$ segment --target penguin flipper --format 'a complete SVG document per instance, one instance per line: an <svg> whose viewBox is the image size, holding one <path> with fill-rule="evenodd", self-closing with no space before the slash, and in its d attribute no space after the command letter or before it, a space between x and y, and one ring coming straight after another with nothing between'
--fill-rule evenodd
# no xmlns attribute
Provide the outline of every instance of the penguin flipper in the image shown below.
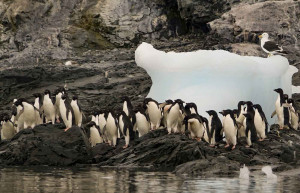
<svg viewBox="0 0 300 193"><path fill-rule="evenodd" d="M276 113L276 111L275 109L271 116L272 119L275 115Z"/></svg>
<svg viewBox="0 0 300 193"><path fill-rule="evenodd" d="M16 119L17 120L18 120L20 116L24 113L24 108L17 114Z"/></svg>

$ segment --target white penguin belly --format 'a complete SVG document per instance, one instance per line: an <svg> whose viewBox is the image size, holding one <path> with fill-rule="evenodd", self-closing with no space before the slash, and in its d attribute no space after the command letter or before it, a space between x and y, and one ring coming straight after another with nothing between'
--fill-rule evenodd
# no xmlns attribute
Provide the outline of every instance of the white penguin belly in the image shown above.
<svg viewBox="0 0 300 193"><path fill-rule="evenodd" d="M157 126L157 127L160 125L161 115L162 117L161 112L160 110L156 104L157 103L151 102L149 102L148 105L148 111L150 122L154 125L152 126Z"/></svg>
<svg viewBox="0 0 300 193"><path fill-rule="evenodd" d="M140 137L144 135L149 132L150 128L150 125L145 116L139 112L137 113L136 114L136 120L137 126L139 133L139 135Z"/></svg>
<svg viewBox="0 0 300 193"><path fill-rule="evenodd" d="M1 131L1 140L6 140L6 139L8 140L12 138L15 134L15 131L12 123L10 122L3 122L2 128Z"/></svg>
<svg viewBox="0 0 300 193"><path fill-rule="evenodd" d="M189 119L188 122L189 124L190 122L190 130L192 133L192 135L198 138L202 138L203 137L204 129L203 125L200 123L199 122L197 119L191 118L193 119Z"/></svg>
<svg viewBox="0 0 300 193"><path fill-rule="evenodd" d="M108 135L109 140L112 141L113 139L113 137L117 137L117 126L116 128L114 117L113 119L110 115L107 120L106 126L106 130Z"/></svg>
<svg viewBox="0 0 300 193"><path fill-rule="evenodd" d="M101 133L103 133L103 130L106 124L106 118L105 120L104 114L100 114L99 117L99 125Z"/></svg>
<svg viewBox="0 0 300 193"><path fill-rule="evenodd" d="M96 127L94 126L90 128L90 142L92 147L96 145L98 143L102 143L103 141L97 129L98 128L94 128Z"/></svg>
<svg viewBox="0 0 300 193"><path fill-rule="evenodd" d="M257 133L258 137L261 138L265 138L265 123L262 119L258 111L256 110L255 109L254 123Z"/></svg>
<svg viewBox="0 0 300 193"><path fill-rule="evenodd" d="M35 126L36 116L35 111L33 106L27 103L23 103L24 109L23 115L24 123L24 127L29 128L27 127L33 128Z"/></svg>
<svg viewBox="0 0 300 193"><path fill-rule="evenodd" d="M55 111L56 113L55 107L52 102L48 95L45 95L44 97L43 106L43 110L47 120L50 121L55 120Z"/></svg>
<svg viewBox="0 0 300 193"><path fill-rule="evenodd" d="M237 131L233 121L230 116L231 115L227 115L224 120L224 130L225 136L227 143L231 144L236 145L236 139Z"/></svg>
<svg viewBox="0 0 300 193"><path fill-rule="evenodd" d="M71 105L72 108L74 112L75 120L75 125L79 127L81 127L82 119L82 113L81 113L77 104L76 101L72 100Z"/></svg>

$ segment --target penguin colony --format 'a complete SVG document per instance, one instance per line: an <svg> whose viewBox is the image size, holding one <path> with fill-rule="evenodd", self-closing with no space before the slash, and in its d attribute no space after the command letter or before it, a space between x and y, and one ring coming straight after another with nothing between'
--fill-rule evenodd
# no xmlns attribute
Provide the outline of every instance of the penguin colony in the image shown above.
<svg viewBox="0 0 300 193"><path fill-rule="evenodd" d="M206 111L208 115L208 119L199 115L197 107L195 103L186 103L180 99L174 100L167 100L163 103L159 103L151 98L145 98L143 104L134 108L128 97L122 97L123 105L121 111L107 110L94 111L91 116L91 121L86 121L85 127L92 147L99 143L107 143L112 146L116 146L118 139L124 136L126 145L122 148L127 148L135 137L140 137L153 130L166 128L169 134L174 133L180 133L188 135L190 138L199 141L203 140L213 147L217 145L222 141L226 141L225 149L230 146L233 150L239 138L246 137L247 144L246 147L250 147L254 141L261 141L265 139L268 131L268 122L260 104L254 104L250 101L240 101L237 106L237 109L227 109L218 113L222 115L220 120L217 112L213 110ZM72 126L82 127L83 121L85 117L78 100L78 96L73 96L71 101L64 88L58 88L52 95L49 90L45 90L43 94L38 93L34 94L34 102L33 104L22 98L13 100L11 117L7 114L2 114L0 118L1 124L1 140L9 140L22 129L33 128L37 125L42 124L53 124L63 121L66 133ZM285 94L281 88L273 90L279 94L275 103L275 110L271 117L277 116L280 129L288 128L291 129L298 129L299 123L299 116L294 107L294 101Z"/></svg>

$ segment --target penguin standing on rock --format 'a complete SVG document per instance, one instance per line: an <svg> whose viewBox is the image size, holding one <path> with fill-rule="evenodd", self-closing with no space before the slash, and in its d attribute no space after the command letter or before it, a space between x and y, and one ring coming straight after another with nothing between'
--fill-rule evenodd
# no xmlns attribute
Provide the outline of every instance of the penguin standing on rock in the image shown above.
<svg viewBox="0 0 300 193"><path fill-rule="evenodd" d="M255 109L254 119L254 123L258 137L259 137L259 141L263 141L266 137L266 136L268 129L268 123L264 113L261 106L258 104L253 105L253 106Z"/></svg>
<svg viewBox="0 0 300 193"><path fill-rule="evenodd" d="M247 101L246 103L247 107L246 109L247 111L244 115L246 119L246 132L247 146L245 147L250 147L252 144L252 142L257 140L257 134L255 125L254 121L255 111L253 107L253 103L251 101ZM263 128L263 129L265 133L265 128Z"/></svg>
<svg viewBox="0 0 300 193"><path fill-rule="evenodd" d="M159 128L161 120L162 114L160 109L159 106L158 102L151 98L146 98L144 101L144 108L147 109L147 112L149 116L150 122L150 124L151 130L155 130Z"/></svg>
<svg viewBox="0 0 300 193"><path fill-rule="evenodd" d="M236 121L235 119L232 111L228 109L229 110L222 110L224 111L219 113L224 116L223 127L224 131L226 140L226 143L225 148L229 147L230 145L234 145L232 146L232 150L236 148L235 147L237 143L237 126Z"/></svg>
<svg viewBox="0 0 300 193"><path fill-rule="evenodd" d="M3 118L1 133L1 140L10 140L15 134L14 124L11 122L10 117L6 114L4 114L2 120Z"/></svg>
<svg viewBox="0 0 300 193"><path fill-rule="evenodd" d="M139 107L135 112L136 112L136 119L137 129L139 134L139 138L140 137L146 134L150 131L150 127L149 118L147 114L146 114L144 109L143 107Z"/></svg>
<svg viewBox="0 0 300 193"><path fill-rule="evenodd" d="M102 136L104 141L107 142L106 136L104 132L104 129L106 125L106 117L105 119L106 110L101 110L100 112L99 110L98 120L99 124L100 132Z"/></svg>
<svg viewBox="0 0 300 193"><path fill-rule="evenodd" d="M117 122L116 117L113 112L108 112L110 113L106 114L106 126L104 130L104 133L106 133L108 141L111 146L116 146L117 142L118 134L118 126Z"/></svg>
<svg viewBox="0 0 300 193"><path fill-rule="evenodd" d="M162 123L164 127L167 127L167 117L169 108L172 106L173 102L173 101L169 99L165 101L161 106L161 107L163 114Z"/></svg>
<svg viewBox="0 0 300 193"><path fill-rule="evenodd" d="M44 113L46 121L47 124L50 120L52 124L55 124L55 116L56 110L54 104L55 100L54 102L51 96L51 94L49 90L45 90L44 95L43 101L43 105L41 109Z"/></svg>
<svg viewBox="0 0 300 193"><path fill-rule="evenodd" d="M79 127L81 127L82 123L83 114L82 110L78 101L78 97L77 96L73 96L71 103L71 106L73 109L75 117L75 125Z"/></svg>
<svg viewBox="0 0 300 193"><path fill-rule="evenodd" d="M72 127L75 120L74 120L75 118L73 110L70 104L69 98L68 98L67 94L65 94L61 96L59 108L60 110L60 114L63 121L66 127L67 128L63 131L66 131L70 129Z"/></svg>
<svg viewBox="0 0 300 193"><path fill-rule="evenodd" d="M178 121L180 119L182 119L183 114L184 110L183 103L185 102L180 99L176 99L178 100L175 100L171 107L170 107L168 111L167 124L167 128L169 135L171 132L175 133L180 132L181 128L179 128Z"/></svg>
<svg viewBox="0 0 300 193"><path fill-rule="evenodd" d="M209 115L209 120L208 124L210 133L209 138L210 138L210 142L209 142L211 147L214 147L216 144L217 143L223 139L222 126L221 120L219 118L216 111L212 110L208 111L206 111Z"/></svg>
<svg viewBox="0 0 300 193"><path fill-rule="evenodd" d="M89 122L87 126L90 130L90 135L89 139L91 144L91 147L93 147L97 144L99 143L103 143L103 140L99 132L98 126L97 126L95 122L91 121L90 124Z"/></svg>
<svg viewBox="0 0 300 193"><path fill-rule="evenodd" d="M291 125L293 129L298 130L299 124L299 114L295 111L294 104L294 100L292 99L288 99L288 104L292 106L290 107L291 109L290 114L291 112Z"/></svg>
<svg viewBox="0 0 300 193"><path fill-rule="evenodd" d="M273 90L278 93L278 95L277 99L275 103L275 112L272 114L271 119L276 113L278 120L278 122L280 129L283 129L284 123L284 119L283 104L285 103L284 98L284 94L282 89L280 88Z"/></svg>
<svg viewBox="0 0 300 193"><path fill-rule="evenodd" d="M36 125L38 119L36 111L39 112L33 105L28 102L23 98L19 98L15 103L15 104L17 108L22 107L22 109L19 114L18 123L19 125L19 120L20 116L24 116L22 118L24 122L24 127L25 129L29 128L33 129Z"/></svg>
<svg viewBox="0 0 300 193"><path fill-rule="evenodd" d="M55 93L55 101L56 117L56 122L60 123L60 116L61 118L60 111L60 100L62 95L65 94L66 94L65 88L63 87L59 87L61 88L56 89L54 93Z"/></svg>
<svg viewBox="0 0 300 193"><path fill-rule="evenodd" d="M286 94L283 95L284 101L283 108L284 122L284 126L288 126L288 128L292 129L290 128L292 128L291 123L291 108L289 107L290 105L288 103L288 95Z"/></svg>
<svg viewBox="0 0 300 193"><path fill-rule="evenodd" d="M134 140L134 135L133 126L129 118L123 110L120 114L118 119L119 127L121 131L125 138L125 146L123 146L124 149L128 147L131 140Z"/></svg>
<svg viewBox="0 0 300 193"><path fill-rule="evenodd" d="M39 93L34 93L33 95L35 98L34 107L36 107L39 111L42 106L42 95Z"/></svg>
<svg viewBox="0 0 300 193"><path fill-rule="evenodd" d="M245 134L245 125L244 127L245 116L242 114L246 113L245 111L246 107L244 107L245 103L244 101L239 101L238 106L237 116L236 120L238 127L238 137L243 137L247 136Z"/></svg>
<svg viewBox="0 0 300 193"><path fill-rule="evenodd" d="M191 139L196 139L198 141L202 141L200 140L204 137L205 129L202 118L200 115L196 114L190 114L185 117L183 121L187 131L188 130L189 130L191 135ZM188 126L189 124L189 128Z"/></svg>

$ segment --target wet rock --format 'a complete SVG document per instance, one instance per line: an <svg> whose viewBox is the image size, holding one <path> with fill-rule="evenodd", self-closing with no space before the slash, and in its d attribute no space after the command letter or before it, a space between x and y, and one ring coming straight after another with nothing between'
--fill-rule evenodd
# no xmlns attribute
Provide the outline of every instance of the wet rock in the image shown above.
<svg viewBox="0 0 300 193"><path fill-rule="evenodd" d="M32 129L26 129L21 131L16 135L13 138L10 142L1 142L0 147L0 164L11 165L57 165L62 166L73 165L77 163L88 163L91 157L91 148L88 140L85 133L82 129L77 127L73 127L66 132L64 132L64 126L61 124L53 125L47 124L49 125L40 125Z"/></svg>

